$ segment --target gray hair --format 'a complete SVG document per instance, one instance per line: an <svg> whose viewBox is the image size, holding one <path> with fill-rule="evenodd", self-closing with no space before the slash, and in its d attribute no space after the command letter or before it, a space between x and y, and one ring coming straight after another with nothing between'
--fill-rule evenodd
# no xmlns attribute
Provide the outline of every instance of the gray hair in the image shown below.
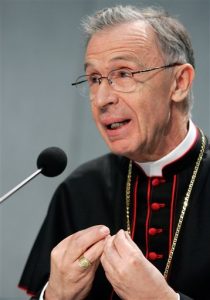
<svg viewBox="0 0 210 300"><path fill-rule="evenodd" d="M134 6L123 6L119 5L114 7L102 9L97 12L92 16L88 16L83 20L82 25L84 30L87 35L87 41L89 41L94 34L106 28L115 26L121 24L128 23L141 20L150 25L155 33L156 41L164 56L167 64L175 62L184 63L189 63L195 68L194 54L190 38L188 33L184 26L175 18L171 16L164 10L150 7L140 9ZM189 112L192 106L192 92L191 90L184 104L184 111Z"/></svg>

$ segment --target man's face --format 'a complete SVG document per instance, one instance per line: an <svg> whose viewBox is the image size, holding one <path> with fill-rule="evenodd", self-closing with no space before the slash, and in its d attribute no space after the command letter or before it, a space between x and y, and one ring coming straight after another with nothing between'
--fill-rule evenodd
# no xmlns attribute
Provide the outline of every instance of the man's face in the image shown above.
<svg viewBox="0 0 210 300"><path fill-rule="evenodd" d="M144 161L155 160L167 153L169 145L169 138L167 136L171 129L171 97L173 69L164 69L133 75L137 82L136 89L128 93L115 91L105 78L103 79L94 96L91 97L91 107L94 120L103 138L113 153L126 156L137 161ZM88 44L85 58L86 70L86 74L98 74L102 76L106 76L113 70L124 68L134 71L142 70L148 68L161 66L165 64L160 52L154 40L154 35L151 29L141 21L128 24L122 24L112 28L104 30L93 35ZM173 140L173 135L169 137Z"/></svg>

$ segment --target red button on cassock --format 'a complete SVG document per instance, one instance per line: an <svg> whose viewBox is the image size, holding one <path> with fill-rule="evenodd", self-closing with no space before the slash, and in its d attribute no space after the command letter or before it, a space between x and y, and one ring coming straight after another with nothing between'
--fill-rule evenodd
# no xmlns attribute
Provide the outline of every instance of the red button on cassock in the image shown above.
<svg viewBox="0 0 210 300"><path fill-rule="evenodd" d="M158 178L154 178L152 181L152 186L156 186L160 184L160 180Z"/></svg>
<svg viewBox="0 0 210 300"><path fill-rule="evenodd" d="M151 205L151 209L155 211L159 210L161 208L165 207L165 204L163 203L152 203Z"/></svg>
<svg viewBox="0 0 210 300"><path fill-rule="evenodd" d="M149 235L153 236L162 232L164 230L160 228L149 228L148 232L149 234Z"/></svg>
<svg viewBox="0 0 210 300"><path fill-rule="evenodd" d="M155 252L149 252L148 257L149 259L153 261L158 259L162 259L163 257L163 255L162 254L158 254Z"/></svg>
<svg viewBox="0 0 210 300"><path fill-rule="evenodd" d="M157 186L165 182L165 179L161 178L156 178L152 179L152 183L151 181L152 186Z"/></svg>

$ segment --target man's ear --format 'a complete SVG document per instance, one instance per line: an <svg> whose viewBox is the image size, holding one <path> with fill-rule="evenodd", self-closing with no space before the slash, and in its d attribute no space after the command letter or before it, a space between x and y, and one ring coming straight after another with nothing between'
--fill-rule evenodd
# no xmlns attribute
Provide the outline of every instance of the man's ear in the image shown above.
<svg viewBox="0 0 210 300"><path fill-rule="evenodd" d="M178 66L174 77L174 81L173 86L172 95L171 99L176 102L180 102L184 100L187 96L189 93L195 74L195 72L193 66L190 64L185 64Z"/></svg>

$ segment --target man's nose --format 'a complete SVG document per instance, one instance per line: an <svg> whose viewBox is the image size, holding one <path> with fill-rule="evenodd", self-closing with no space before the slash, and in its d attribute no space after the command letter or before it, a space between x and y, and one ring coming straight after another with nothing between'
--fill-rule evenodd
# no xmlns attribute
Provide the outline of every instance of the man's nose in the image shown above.
<svg viewBox="0 0 210 300"><path fill-rule="evenodd" d="M107 106L108 105L116 104L118 102L118 98L117 94L113 89L111 85L113 83L106 78L102 78L102 79L95 94L91 96L91 100L95 103L94 104L100 108L103 108Z"/></svg>

